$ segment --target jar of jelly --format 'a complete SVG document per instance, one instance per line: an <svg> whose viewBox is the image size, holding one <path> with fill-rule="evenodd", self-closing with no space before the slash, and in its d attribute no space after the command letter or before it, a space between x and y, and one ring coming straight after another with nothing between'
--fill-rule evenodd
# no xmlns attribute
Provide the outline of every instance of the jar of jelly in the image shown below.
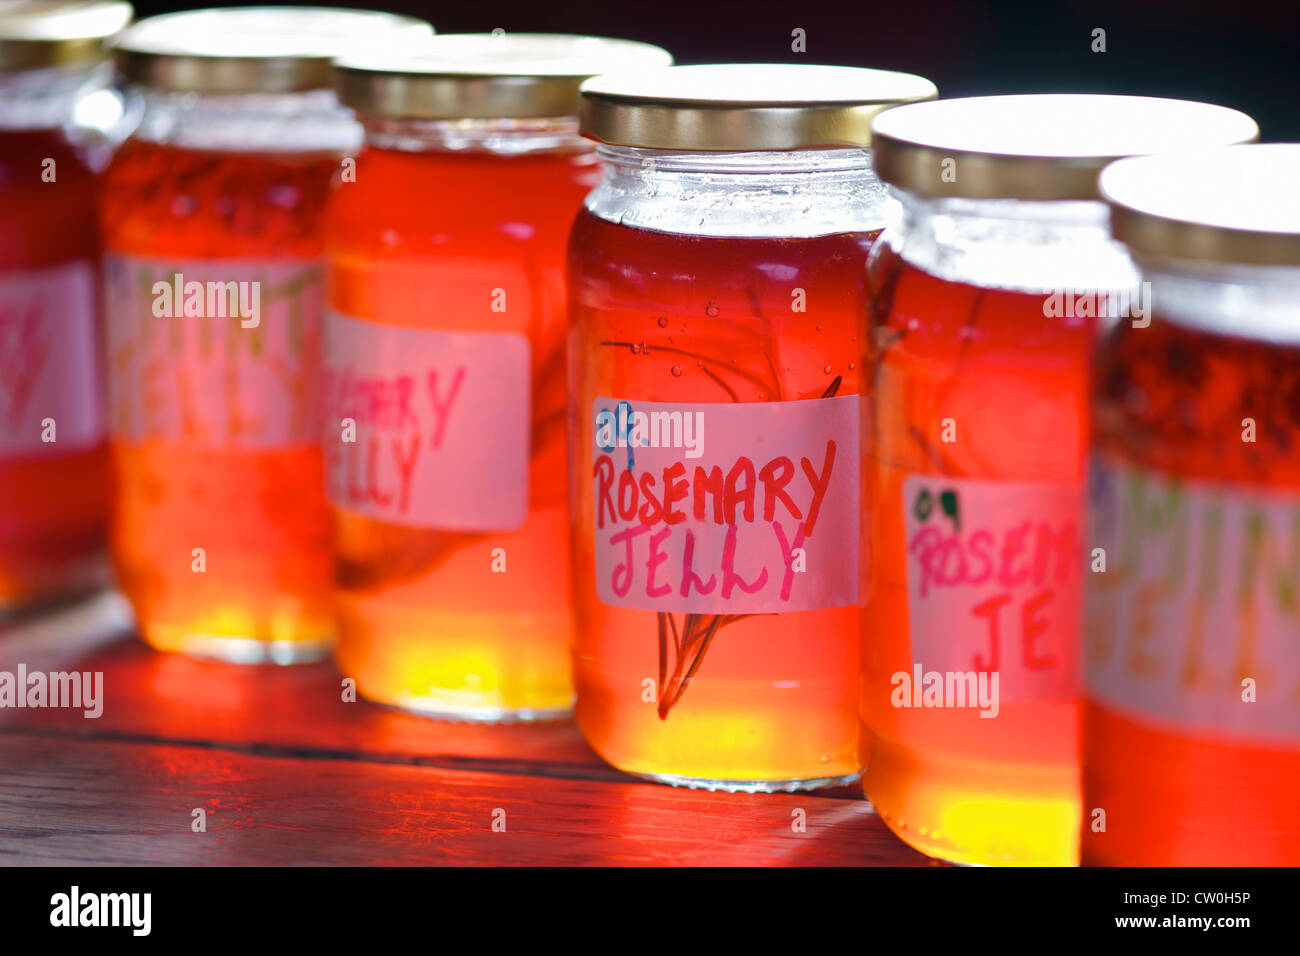
<svg viewBox="0 0 1300 956"><path fill-rule="evenodd" d="M353 177L343 176L332 196L328 221L331 274L326 340L324 447L337 543L338 664L368 698L436 716L484 720L544 718L569 714L573 697L569 651L571 628L565 452L565 243L569 227L599 173L592 147L577 132L578 84L613 67L656 67L672 62L665 50L641 43L576 35L440 35L412 55L341 58L336 72L342 101L356 109L367 134Z"/></svg>
<svg viewBox="0 0 1300 956"><path fill-rule="evenodd" d="M103 389L103 342L98 297L100 244L95 219L97 185L82 107L111 86L112 74L104 42L131 20L130 4L107 2L90 4L17 3L0 10L0 615L86 593L108 582L107 533L109 506L109 473Z"/></svg>
<svg viewBox="0 0 1300 956"><path fill-rule="evenodd" d="M330 181L359 144L360 128L331 90L330 57L352 42L393 44L431 33L426 24L385 14L341 10L263 7L198 11L157 17L135 24L115 41L119 66L145 107L141 125L114 158L107 173L100 219L105 239L111 437L116 478L112 547L120 584L134 606L143 638L158 649L241 662L296 662L328 654L333 636L330 539L317 421L321 316L324 305L323 212Z"/></svg>
<svg viewBox="0 0 1300 956"><path fill-rule="evenodd" d="M1117 162L1102 172L1101 191L1111 205L1113 232L1140 265L1151 308L1141 320L1116 322L1101 338L1097 357L1088 545L1095 555L1086 590L1082 852L1085 863L1133 866L1297 866L1300 858L1300 652L1296 624L1300 573L1300 234L1300 144L1243 146Z"/></svg>
<svg viewBox="0 0 1300 956"><path fill-rule="evenodd" d="M604 178L587 200L570 239L571 320L569 352L577 721L588 742L607 762L641 776L678 785L752 791L808 789L856 780L861 768L856 714L859 580L859 353L868 248L885 221L885 191L870 171L870 117L892 104L935 96L931 82L909 74L816 65L702 65L596 78L583 86L583 131L601 143Z"/></svg>
<svg viewBox="0 0 1300 956"><path fill-rule="evenodd" d="M1029 95L961 99L903 107L878 117L874 125L875 169L901 201L900 221L881 236L870 260L871 310L863 357L868 372L863 474L869 562L863 633L863 717L868 743L865 790L884 820L901 838L929 855L966 863L1068 865L1078 860L1078 667L1084 548L1084 487L1089 431L1089 360L1099 317L1136 307L1132 261L1108 233L1105 207L1096 196L1096 175L1111 157L1246 141L1257 135L1256 123L1240 112L1201 103L1109 95Z"/></svg>

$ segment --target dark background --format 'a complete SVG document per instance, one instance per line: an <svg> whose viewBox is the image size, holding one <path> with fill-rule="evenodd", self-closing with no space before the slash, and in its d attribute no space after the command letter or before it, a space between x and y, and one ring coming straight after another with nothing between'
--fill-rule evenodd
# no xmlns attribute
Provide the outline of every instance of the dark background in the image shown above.
<svg viewBox="0 0 1300 956"><path fill-rule="evenodd" d="M433 23L438 32L530 31L583 33L645 40L668 48L681 63L720 61L798 61L869 66L917 72L935 81L943 97L1014 92L1102 92L1159 95L1201 100L1239 108L1257 118L1265 141L1300 141L1300 0L1093 0L891 0L887 3L854 0L512 0L421 2L390 0L378 3L321 4L371 7L416 15ZM157 3L142 0L135 5L139 16L219 2ZM791 30L805 29L807 53L791 53ZM1105 28L1107 53L1091 53L1093 28Z"/></svg>

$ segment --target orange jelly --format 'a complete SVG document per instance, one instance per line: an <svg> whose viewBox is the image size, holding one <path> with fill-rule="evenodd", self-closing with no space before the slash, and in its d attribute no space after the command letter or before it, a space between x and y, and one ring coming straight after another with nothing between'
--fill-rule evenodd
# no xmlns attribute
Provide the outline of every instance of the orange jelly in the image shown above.
<svg viewBox="0 0 1300 956"><path fill-rule="evenodd" d="M874 119L875 168L901 199L901 215L874 246L870 263L871 296L863 475L868 583L862 634L862 717L866 743L865 792L892 830L921 851L956 862L1013 865L1070 865L1077 862L1080 819L1078 746L1082 604L1088 549L1085 509L1090 427L1090 357L1099 325L1142 305L1132 294L1137 278L1126 252L1108 237L1105 206L1096 198L1096 175L1114 150L1137 153L1250 139L1257 127L1243 113L1203 104L1133 97L1040 95L959 99L903 106Z"/></svg>
<svg viewBox="0 0 1300 956"><path fill-rule="evenodd" d="M595 448L582 458L594 484L576 514L575 575L584 583L607 577L604 600L582 588L576 666L579 723L595 750L622 768L663 777L762 782L857 776L858 732L853 716L857 690L856 603L784 613L663 611L617 604L613 601L705 590L739 599L761 582L778 599L795 580L797 559L782 560L794 548L856 530L814 515L823 493L850 471L856 443L852 427L802 456L785 449L739 451L727 465L676 456L667 470L636 465L637 448L600 447L599 425L589 413L580 422L576 446ZM873 231L803 239L727 239L675 235L618 225L584 212L573 233L575 303L573 374L582 406L600 405L615 414L613 436L617 447L619 408L701 415L706 448L730 422L708 406L734 402L742 416L756 403L829 403L855 422L860 375L856 361L858 320L865 299L864 262ZM715 562L666 557L673 535L698 522L723 529L723 548ZM801 287L818 306L811 314L790 313L789 286ZM852 549L832 556L856 584L857 562ZM653 677L656 707L640 705L646 677ZM606 540L625 532L631 514L635 539ZM618 572L631 578L626 594L619 594ZM745 563L764 568L756 579ZM730 562L726 533L734 529Z"/></svg>
<svg viewBox="0 0 1300 956"><path fill-rule="evenodd" d="M109 168L102 220L110 254L109 289L121 296L111 308L118 322L133 290L211 273L220 281L277 282L294 343L280 354L268 353L238 316L213 319L212 340L188 351L157 333L111 339L113 450L117 481L113 545L120 585L134 604L145 638L157 648L220 656L260 655L265 644L290 657L327 643L333 632L330 604L330 537L320 452L314 441L313 378L318 357L322 237L319 217L338 155L258 155L128 141ZM246 383L257 373L244 365L268 365L259 390ZM264 204L265 196L285 196L283 205ZM226 266L222 258L236 252L240 257Z"/></svg>
<svg viewBox="0 0 1300 956"><path fill-rule="evenodd" d="M367 144L332 196L329 217L330 281L324 439L337 544L338 664L368 698L438 716L478 719L538 718L568 714L572 702L570 584L565 548L569 519L565 480L565 241L570 224L599 173L592 148L576 134L577 85L586 75L623 61L667 62L664 51L638 43L540 35L436 37L417 55L394 61L343 60L340 72L344 100L357 108L367 128Z"/></svg>
<svg viewBox="0 0 1300 956"><path fill-rule="evenodd" d="M867 146L832 148L821 137L863 135L866 114L883 102L933 95L933 86L919 77L852 68L700 66L597 79L585 86L587 128L602 144L606 173L574 227L570 250L572 317L569 347L577 720L592 748L618 768L667 783L730 790L798 790L855 781L861 767L856 711L859 609L859 339L866 306L865 261L885 214L881 187L870 173ZM765 124L776 102L790 124L777 130ZM729 146L709 137L726 129ZM725 124L710 110L729 109Z"/></svg>
<svg viewBox="0 0 1300 956"><path fill-rule="evenodd" d="M360 132L328 88L328 52L348 33L387 35L420 27L411 21L380 15L267 9L168 15L135 25L118 41L123 64L146 104L142 126L116 156L107 173L100 219L105 236L112 447L117 479L112 545L121 586L134 606L143 638L157 648L244 662L309 660L328 653L333 636L331 538L318 436L320 347L325 274L323 216L329 184ZM193 55L190 72L171 69L172 58L193 53L184 38L193 34L237 60L241 69L200 76L220 61ZM245 56L249 34L267 36L266 49ZM198 97L176 82L199 83L209 94ZM292 44L277 59L274 44Z"/></svg>
<svg viewBox="0 0 1300 956"><path fill-rule="evenodd" d="M1112 164L1100 181L1112 205L1114 230L1140 263L1154 309L1145 321L1116 323L1102 339L1097 359L1091 480L1091 542L1107 560L1088 580L1083 721L1083 861L1122 866L1296 866L1300 858L1300 646L1296 642L1297 530L1300 526L1300 318L1300 145L1237 146L1186 157L1153 157Z"/></svg>
<svg viewBox="0 0 1300 956"><path fill-rule="evenodd" d="M971 826L996 830L1000 820L1059 834L1059 863L1067 859L1074 829L1077 764L1076 646L1071 639L1080 605L1081 491L1086 474L1091 320L1046 320L1042 295L944 280L909 265L889 244L882 244L871 260L873 407L876 411L865 478L872 555L864 648L864 721L870 732L868 794L887 821L932 853L960 858L948 834ZM948 643L961 637L963 654L952 665L999 674L999 701L980 706L978 682L968 706L916 710L917 688L949 658ZM938 602L948 593L974 592L963 605L923 619L936 630L905 639L918 612L908 606L912 597ZM1001 528L997 499L971 479L999 482L1018 502ZM1023 429L1007 429L1006 423L1030 409ZM954 428L955 442L942 441L946 422ZM1027 700L1008 700L1007 690L1033 695ZM998 854L1020 852L1007 843Z"/></svg>

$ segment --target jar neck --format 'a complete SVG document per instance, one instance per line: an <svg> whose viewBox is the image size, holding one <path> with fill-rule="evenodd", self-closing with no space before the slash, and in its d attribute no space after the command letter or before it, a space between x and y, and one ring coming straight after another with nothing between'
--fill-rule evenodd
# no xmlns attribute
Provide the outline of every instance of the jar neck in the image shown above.
<svg viewBox="0 0 1300 956"><path fill-rule="evenodd" d="M882 238L910 264L945 280L986 287L1038 293L1062 290L1135 289L1138 275L1125 248L1110 237L1107 207L1101 201L1032 201L1001 199L922 198L892 187L890 191L898 200L897 217Z"/></svg>
<svg viewBox="0 0 1300 956"><path fill-rule="evenodd" d="M144 141L193 149L241 152L318 152L347 153L359 148L362 130L349 110L340 105L333 90L316 90L278 94L203 95L191 93L176 93L141 87L131 89L131 99L143 106L143 117L133 136Z"/></svg>
<svg viewBox="0 0 1300 956"><path fill-rule="evenodd" d="M1153 312L1161 320L1222 335L1300 345L1300 266L1267 266L1166 260L1155 262L1140 262L1144 280L1150 283Z"/></svg>
<svg viewBox="0 0 1300 956"><path fill-rule="evenodd" d="M871 170L870 150L859 148L733 153L675 151L601 145L596 152L605 165L602 181L586 200L586 210L601 218L630 226L664 232L720 237L768 237L801 238L878 230L885 225L888 196Z"/></svg>
<svg viewBox="0 0 1300 956"><path fill-rule="evenodd" d="M47 69L0 74L0 129L15 130L57 129L71 126L78 122L78 110L92 95L110 90L113 77L112 64L100 63L76 69Z"/></svg>
<svg viewBox="0 0 1300 956"><path fill-rule="evenodd" d="M490 119L424 120L361 116L367 145L379 149L416 153L475 154L505 156L590 153L593 145L579 135L576 117L529 119L494 118Z"/></svg>

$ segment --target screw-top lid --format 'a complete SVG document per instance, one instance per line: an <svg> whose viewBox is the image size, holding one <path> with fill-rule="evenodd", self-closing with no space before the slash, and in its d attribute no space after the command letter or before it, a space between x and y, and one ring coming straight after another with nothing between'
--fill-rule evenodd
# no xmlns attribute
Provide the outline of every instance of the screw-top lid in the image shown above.
<svg viewBox="0 0 1300 956"><path fill-rule="evenodd" d="M1097 199L1097 175L1109 162L1123 157L1248 142L1258 138L1258 126L1246 113L1216 105L1172 99L1098 94L1032 94L951 99L905 106L878 116L873 123L873 166L881 180L921 196L986 199L1061 200Z"/></svg>
<svg viewBox="0 0 1300 956"><path fill-rule="evenodd" d="M401 46L433 35L430 25L412 18L370 11L305 7L246 7L194 10L148 18L133 25L112 43L120 71L134 83L168 91L214 94L279 93L328 88L331 84L330 60L354 46Z"/></svg>
<svg viewBox="0 0 1300 956"><path fill-rule="evenodd" d="M50 2L46 0L17 0L17 2L0 2L0 73L93 63L104 58L106 41L129 23L132 16L131 4L123 2Z"/></svg>
<svg viewBox="0 0 1300 956"><path fill-rule="evenodd" d="M336 64L336 83L341 101L362 113L404 118L447 119L541 118L574 116L578 109L578 88L585 79L615 68L640 69L663 67L673 62L670 54L658 46L634 41L575 35L522 34L457 34L437 36L398 56L378 51L340 57Z"/></svg>
<svg viewBox="0 0 1300 956"><path fill-rule="evenodd" d="M583 83L580 128L584 135L605 143L634 147L696 151L751 151L868 146L871 142L870 120L881 112L900 103L931 99L938 94L935 85L919 75L853 67L800 64L719 64L671 67L637 72L622 70Z"/></svg>
<svg viewBox="0 0 1300 956"><path fill-rule="evenodd" d="M1169 155L1125 159L1108 166L1100 176L1102 197L1110 204L1113 234L1139 258L1205 260L1229 263L1300 266L1300 144L1256 144Z"/></svg>

